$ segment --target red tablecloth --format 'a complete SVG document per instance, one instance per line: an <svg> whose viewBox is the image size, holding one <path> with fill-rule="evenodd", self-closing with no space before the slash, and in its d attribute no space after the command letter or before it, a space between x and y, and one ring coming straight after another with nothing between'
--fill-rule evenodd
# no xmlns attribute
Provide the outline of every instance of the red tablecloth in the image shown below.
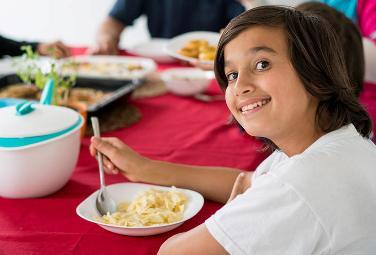
<svg viewBox="0 0 376 255"><path fill-rule="evenodd" d="M170 236L180 232L188 230L200 224L218 209L222 205L207 200L202 210L193 218L178 228L168 233L147 237L134 237L124 236L108 232L95 224L87 222L76 215L75 211L78 204L97 189L99 185L98 169L96 161L90 156L88 150L89 138L85 138L82 142L78 163L71 179L61 190L47 197L35 199L8 199L0 198L0 254L142 254L155 254L162 243ZM136 100L131 102L141 110L142 120L130 127L103 134L105 136L117 136L138 152L151 158L183 163L203 165L214 165L253 169L265 158L265 154L257 151L261 148L259 142L242 133L236 126L226 124L229 114L224 102L204 103L189 97L181 97L169 94L153 98ZM107 184L127 181L120 175L107 177ZM209 89L209 93L221 93L214 81ZM159 70L168 68L174 65L159 66ZM83 52L79 49L75 53Z"/></svg>

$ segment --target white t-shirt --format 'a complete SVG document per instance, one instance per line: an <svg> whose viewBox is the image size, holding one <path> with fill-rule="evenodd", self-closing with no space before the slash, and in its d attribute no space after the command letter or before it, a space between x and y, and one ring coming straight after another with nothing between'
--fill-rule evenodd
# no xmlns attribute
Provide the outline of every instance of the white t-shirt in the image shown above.
<svg viewBox="0 0 376 255"><path fill-rule="evenodd" d="M284 153L276 151L257 168L252 181L252 187L219 210L204 223L213 237L231 254L279 255L284 254L293 255L322 254L349 254L353 255L376 254L376 146L370 141L361 137L357 132L352 124L324 135L302 153L289 158Z"/></svg>

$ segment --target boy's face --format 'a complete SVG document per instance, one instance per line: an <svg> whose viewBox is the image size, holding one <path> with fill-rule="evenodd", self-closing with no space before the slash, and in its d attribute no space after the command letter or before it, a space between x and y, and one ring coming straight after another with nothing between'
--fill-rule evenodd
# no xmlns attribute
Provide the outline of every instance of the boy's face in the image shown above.
<svg viewBox="0 0 376 255"><path fill-rule="evenodd" d="M226 102L230 110L236 119L250 135L268 138L281 148L287 141L292 142L296 138L305 133L309 134L315 128L315 115L318 101L307 92L292 65L289 57L286 37L283 28L271 28L263 26L254 26L244 31L227 44L224 49L225 73L228 80L228 86L226 90Z"/></svg>

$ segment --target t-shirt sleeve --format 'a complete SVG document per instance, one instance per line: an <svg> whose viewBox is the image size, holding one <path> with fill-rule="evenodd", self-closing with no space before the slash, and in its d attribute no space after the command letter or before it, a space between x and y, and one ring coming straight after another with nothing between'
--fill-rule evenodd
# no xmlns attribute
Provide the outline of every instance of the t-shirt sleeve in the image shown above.
<svg viewBox="0 0 376 255"><path fill-rule="evenodd" d="M134 20L141 16L144 12L144 8L145 0L117 0L111 10L109 14L109 16L117 20L126 26L131 25L133 24Z"/></svg>
<svg viewBox="0 0 376 255"><path fill-rule="evenodd" d="M245 7L238 2L239 1L229 0L225 0L227 1L226 6L226 24L233 18L239 15L243 12L245 11Z"/></svg>
<svg viewBox="0 0 376 255"><path fill-rule="evenodd" d="M267 173L272 167L280 162L286 158L288 157L286 155L279 151L275 151L270 155L262 162L260 164L255 171L252 177L252 182L257 178L262 175Z"/></svg>
<svg viewBox="0 0 376 255"><path fill-rule="evenodd" d="M30 45L35 52L39 43L34 42L20 41L13 40L2 36L0 34L0 57L7 55L10 56L17 56L22 54L23 53L21 49L21 47L26 45Z"/></svg>
<svg viewBox="0 0 376 255"><path fill-rule="evenodd" d="M223 207L205 222L206 226L213 237L231 254L317 254L326 254L329 248L328 241L324 231L317 217L297 194L286 184L281 183L277 178L269 174L265 174L257 178L250 189Z"/></svg>

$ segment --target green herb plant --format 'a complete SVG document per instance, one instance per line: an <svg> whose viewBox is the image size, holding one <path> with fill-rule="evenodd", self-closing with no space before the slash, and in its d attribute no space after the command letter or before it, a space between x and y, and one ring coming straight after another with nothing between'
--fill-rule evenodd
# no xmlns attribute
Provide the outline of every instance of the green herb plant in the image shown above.
<svg viewBox="0 0 376 255"><path fill-rule="evenodd" d="M34 84L42 91L47 81L51 78L54 82L54 89L52 103L55 104L67 104L70 90L76 81L76 75L63 76L57 69L57 63L55 59L53 59L46 61L41 64L40 58L38 53L33 51L31 46L22 46L21 49L24 52L20 58L16 60L15 64L17 68L17 74L22 81L27 84Z"/></svg>

